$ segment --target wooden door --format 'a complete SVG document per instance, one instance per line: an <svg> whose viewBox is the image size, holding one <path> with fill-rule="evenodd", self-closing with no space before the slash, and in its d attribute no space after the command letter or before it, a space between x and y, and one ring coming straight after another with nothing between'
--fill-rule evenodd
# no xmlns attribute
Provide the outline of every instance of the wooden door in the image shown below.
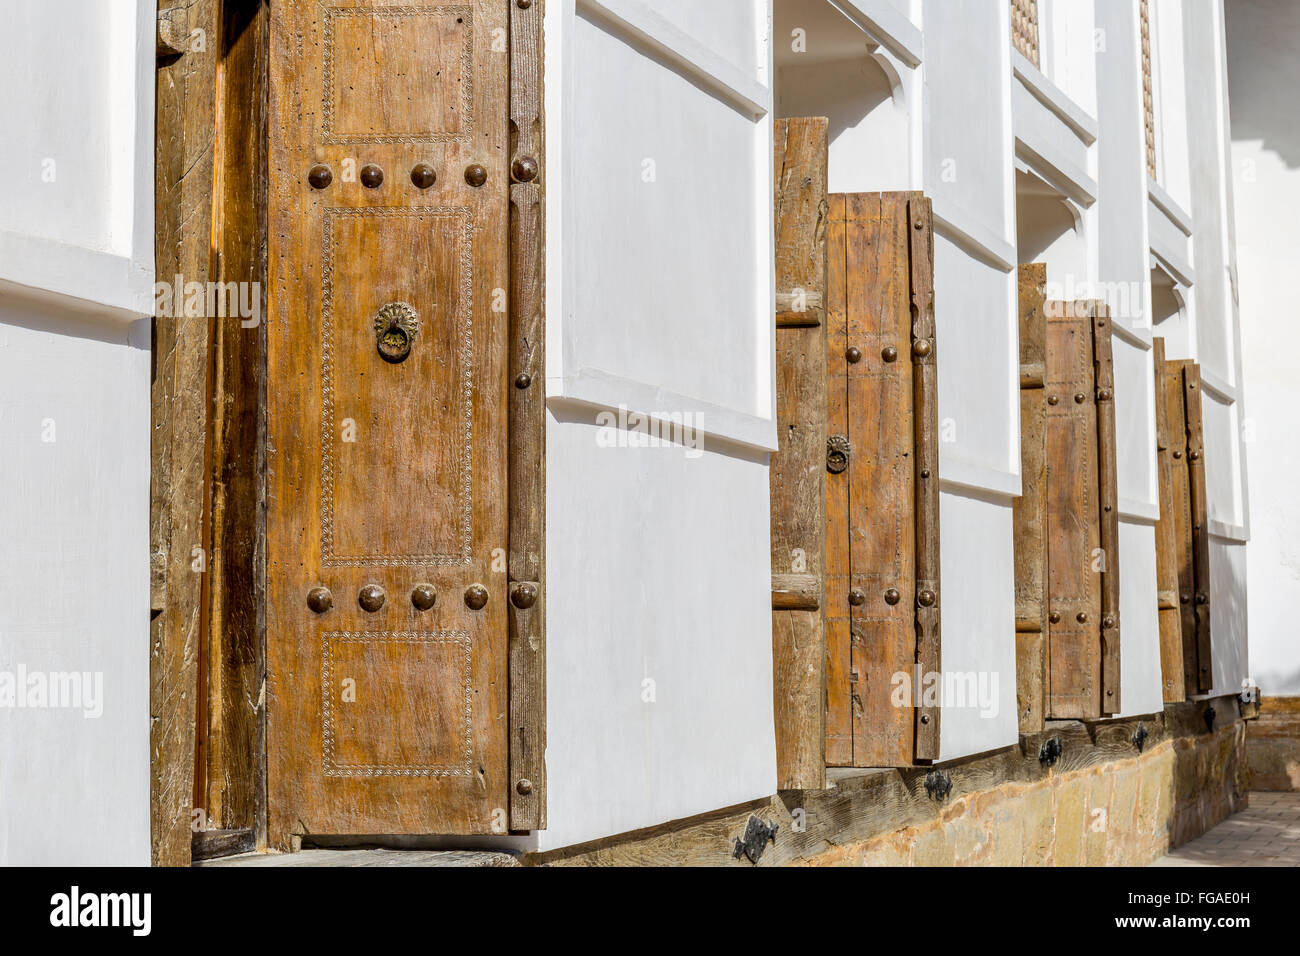
<svg viewBox="0 0 1300 956"><path fill-rule="evenodd" d="M492 44L507 31L508 0L415 6L382 0L274 4L271 36L267 510L268 784L270 841L284 847L303 834L499 833L507 804L506 545L507 324L493 293L507 287L508 57Z"/></svg>
<svg viewBox="0 0 1300 956"><path fill-rule="evenodd" d="M885 767L938 758L939 706L924 696L925 677L939 673L938 483L932 294L932 227L928 200L916 193L831 195L828 238L827 397L828 404L826 610L827 646L827 764L833 766ZM900 707L894 693L901 679L911 692Z"/></svg>
<svg viewBox="0 0 1300 956"><path fill-rule="evenodd" d="M1184 671L1183 636L1179 596L1179 540L1174 508L1186 504L1186 477L1184 466L1186 435L1179 401L1179 418L1171 420L1164 338L1153 338L1158 481L1160 518L1156 526L1156 557L1157 591L1163 700L1167 703L1186 700L1186 684ZM1181 483L1175 486L1176 477Z"/></svg>
<svg viewBox="0 0 1300 956"><path fill-rule="evenodd" d="M1118 520L1113 382L1109 320L1103 305L1093 302L1048 302L1047 307L1046 401L1048 640L1047 717L1057 719L1091 719L1120 712Z"/></svg>

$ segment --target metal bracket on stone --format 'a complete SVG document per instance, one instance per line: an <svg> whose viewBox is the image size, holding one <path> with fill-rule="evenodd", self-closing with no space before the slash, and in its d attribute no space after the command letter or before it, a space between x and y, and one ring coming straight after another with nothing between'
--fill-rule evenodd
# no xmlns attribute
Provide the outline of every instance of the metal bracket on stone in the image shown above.
<svg viewBox="0 0 1300 956"><path fill-rule="evenodd" d="M1138 727L1132 738L1132 742L1140 753L1143 752L1144 746L1149 734L1144 723L1139 723Z"/></svg>
<svg viewBox="0 0 1300 956"><path fill-rule="evenodd" d="M940 803L946 799L952 790L952 783L950 774L937 770L932 770L927 773L924 784L928 796Z"/></svg>
<svg viewBox="0 0 1300 956"><path fill-rule="evenodd" d="M1043 744L1040 750L1039 758L1040 764L1050 767L1056 764L1063 753L1063 745L1060 737L1052 737Z"/></svg>
<svg viewBox="0 0 1300 956"><path fill-rule="evenodd" d="M1207 731L1212 732L1214 731L1214 725L1217 717L1217 713L1213 705L1209 705L1204 714L1204 718L1207 729Z"/></svg>
<svg viewBox="0 0 1300 956"><path fill-rule="evenodd" d="M751 816L748 821L743 838L736 840L732 855L734 859L740 859L743 854L753 864L757 864L770 841L774 841L779 827L776 823L767 824L755 816Z"/></svg>

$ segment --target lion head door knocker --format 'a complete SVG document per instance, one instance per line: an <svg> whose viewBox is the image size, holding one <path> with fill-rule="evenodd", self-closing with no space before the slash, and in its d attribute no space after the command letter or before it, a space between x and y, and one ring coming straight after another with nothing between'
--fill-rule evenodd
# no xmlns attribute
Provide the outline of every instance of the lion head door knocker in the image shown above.
<svg viewBox="0 0 1300 956"><path fill-rule="evenodd" d="M827 470L832 474L840 474L847 469L851 452L851 446L849 440L844 435L831 435L827 442Z"/></svg>
<svg viewBox="0 0 1300 956"><path fill-rule="evenodd" d="M420 322L416 311L406 302L390 302L380 308L375 317L374 326L377 338L377 349L380 356L387 362L396 364L406 359L410 353L414 340L420 329Z"/></svg>

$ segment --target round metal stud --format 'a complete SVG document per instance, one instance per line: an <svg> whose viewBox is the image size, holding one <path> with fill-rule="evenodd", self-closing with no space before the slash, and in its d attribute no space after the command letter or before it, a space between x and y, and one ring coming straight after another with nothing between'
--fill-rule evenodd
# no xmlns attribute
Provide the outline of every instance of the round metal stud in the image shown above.
<svg viewBox="0 0 1300 956"><path fill-rule="evenodd" d="M859 588L854 588L849 591L848 597L848 601L851 606L858 607L862 606L866 600L866 594Z"/></svg>
<svg viewBox="0 0 1300 956"><path fill-rule="evenodd" d="M515 159L512 164L512 174L515 180L522 183L532 182L538 176L539 168L537 160L530 156L523 156Z"/></svg>
<svg viewBox="0 0 1300 956"><path fill-rule="evenodd" d="M1189 461L1197 461L1200 457L1200 453L1194 450L1193 451L1189 451L1187 457Z"/></svg>
<svg viewBox="0 0 1300 956"><path fill-rule="evenodd" d="M1180 594L1180 604L1186 604L1190 603L1190 598L1188 594L1184 592Z"/></svg>
<svg viewBox="0 0 1300 956"><path fill-rule="evenodd" d="M1076 621L1079 623L1087 623L1088 619L1088 614L1085 612L1079 612L1076 616Z"/></svg>
<svg viewBox="0 0 1300 956"><path fill-rule="evenodd" d="M531 384L531 376L525 372L521 372L516 378L514 383L515 387L522 390L528 388Z"/></svg>
<svg viewBox="0 0 1300 956"><path fill-rule="evenodd" d="M1086 400L1086 395L1083 393L1076 393L1074 397L1074 401L1078 404L1083 404Z"/></svg>
<svg viewBox="0 0 1300 956"><path fill-rule="evenodd" d="M1054 406L1059 403L1059 398L1055 395L1050 395L1047 400L1049 405Z"/></svg>
<svg viewBox="0 0 1300 956"><path fill-rule="evenodd" d="M883 360L887 363L892 363L896 361L898 357L898 352L896 348L892 346L888 346L883 349L881 354Z"/></svg>
<svg viewBox="0 0 1300 956"><path fill-rule="evenodd" d="M530 795L534 787L530 779L524 778L518 781L516 785L517 792L521 795ZM526 5L524 0L520 0L521 5Z"/></svg>
<svg viewBox="0 0 1300 956"><path fill-rule="evenodd" d="M1059 612L1053 612L1049 614L1049 622L1055 624L1060 622L1061 616Z"/></svg>
<svg viewBox="0 0 1300 956"><path fill-rule="evenodd" d="M1173 453L1173 459L1181 459L1183 452L1175 450Z"/></svg>
<svg viewBox="0 0 1300 956"><path fill-rule="evenodd" d="M384 605L386 598L386 593L382 587L371 584L363 587L358 596L358 604L364 610L371 613L377 612Z"/></svg>
<svg viewBox="0 0 1300 956"><path fill-rule="evenodd" d="M413 167L410 174L412 183L419 189L428 189L434 185L436 181L436 171L433 166L427 163L420 163Z"/></svg>
<svg viewBox="0 0 1300 956"><path fill-rule="evenodd" d="M325 189L332 183L333 177L333 173L329 166L322 164L317 164L310 169L308 176L309 185L316 189Z"/></svg>
<svg viewBox="0 0 1300 956"><path fill-rule="evenodd" d="M511 603L518 609L525 610L534 606L538 596L538 590L535 584L526 582L516 585L511 594Z"/></svg>
<svg viewBox="0 0 1300 956"><path fill-rule="evenodd" d="M931 473L928 469L924 469L921 473L921 479L929 479L931 474Z"/></svg>
<svg viewBox="0 0 1300 956"><path fill-rule="evenodd" d="M486 183L488 175L486 168L480 164L472 164L465 169L465 180L471 186L477 188L482 186Z"/></svg>
<svg viewBox="0 0 1300 956"><path fill-rule="evenodd" d="M1108 401L1112 399L1112 394L1110 390L1105 388L1102 388L1097 390L1097 401Z"/></svg>
<svg viewBox="0 0 1300 956"><path fill-rule="evenodd" d="M425 583L415 585L411 593L411 603L418 611L428 611L436 605L437 593L433 586Z"/></svg>
<svg viewBox="0 0 1300 956"><path fill-rule="evenodd" d="M472 610L480 610L488 603L489 595L487 590L482 584L473 584L466 589L464 596L465 604Z"/></svg>
<svg viewBox="0 0 1300 956"><path fill-rule="evenodd" d="M927 726L930 721L929 715L923 713L920 717L920 722Z"/></svg>
<svg viewBox="0 0 1300 956"><path fill-rule="evenodd" d="M327 587L317 586L310 590L307 597L307 605L314 613L322 614L331 609L333 605L332 593Z"/></svg>
<svg viewBox="0 0 1300 956"><path fill-rule="evenodd" d="M530 8L532 4L532 0L516 0L516 5L521 9L526 9ZM531 790L531 783L530 788Z"/></svg>
<svg viewBox="0 0 1300 956"><path fill-rule="evenodd" d="M894 588L888 588L884 594L884 598L887 605L893 606L898 604L901 598L900 592Z"/></svg>
<svg viewBox="0 0 1300 956"><path fill-rule="evenodd" d="M919 339L912 344L912 352L915 356L924 358L932 353L932 343L927 339Z"/></svg>
<svg viewBox="0 0 1300 956"><path fill-rule="evenodd" d="M856 364L860 362L862 358L862 353L860 349L855 346L852 346L847 349L845 354L847 361L851 364Z"/></svg>
<svg viewBox="0 0 1300 956"><path fill-rule="evenodd" d="M1108 615L1103 618L1102 626L1106 629L1112 628L1116 626L1115 618L1111 615Z"/></svg>
<svg viewBox="0 0 1300 956"><path fill-rule="evenodd" d="M1196 603L1200 605L1208 604L1208 596L1203 592L1197 592L1196 597Z"/></svg>
<svg viewBox="0 0 1300 956"><path fill-rule="evenodd" d="M373 189L378 187L384 182L384 174L382 168L374 164L367 164L360 172L360 181L365 187Z"/></svg>
<svg viewBox="0 0 1300 956"><path fill-rule="evenodd" d="M918 593L917 600L919 605L923 607L930 607L934 606L937 600L937 596L933 590L927 589L923 589Z"/></svg>

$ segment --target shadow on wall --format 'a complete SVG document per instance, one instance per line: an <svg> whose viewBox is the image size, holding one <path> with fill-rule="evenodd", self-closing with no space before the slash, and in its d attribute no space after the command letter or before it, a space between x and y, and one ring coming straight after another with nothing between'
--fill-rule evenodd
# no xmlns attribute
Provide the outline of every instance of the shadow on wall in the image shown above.
<svg viewBox="0 0 1300 956"><path fill-rule="evenodd" d="M1300 88L1300 5L1293 0L1234 0L1225 4L1231 131L1232 141L1262 140L1264 148L1277 153L1291 170L1300 168L1300 125L1295 122L1295 91Z"/></svg>

